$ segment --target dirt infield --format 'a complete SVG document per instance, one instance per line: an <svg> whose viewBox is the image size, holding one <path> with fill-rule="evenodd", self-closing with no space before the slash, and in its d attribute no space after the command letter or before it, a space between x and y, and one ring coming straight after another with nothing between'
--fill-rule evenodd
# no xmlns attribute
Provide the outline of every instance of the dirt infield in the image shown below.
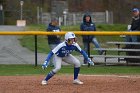
<svg viewBox="0 0 140 93"><path fill-rule="evenodd" d="M127 76L109 75L104 76L102 75L81 75L80 74L79 79L84 82L84 85L76 85L72 84L73 76L71 75L55 75L48 83L48 85L44 86L40 85L42 78L43 80L44 76L0 76L0 93L140 93L140 76Z"/></svg>

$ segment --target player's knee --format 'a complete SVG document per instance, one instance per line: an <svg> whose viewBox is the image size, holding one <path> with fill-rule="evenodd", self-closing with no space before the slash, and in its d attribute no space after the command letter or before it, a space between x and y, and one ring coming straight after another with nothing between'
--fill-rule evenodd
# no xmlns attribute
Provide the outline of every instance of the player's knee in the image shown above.
<svg viewBox="0 0 140 93"><path fill-rule="evenodd" d="M81 64L79 60L78 59L75 63L75 67L80 67L81 65Z"/></svg>
<svg viewBox="0 0 140 93"><path fill-rule="evenodd" d="M62 67L60 67L58 67L53 70L56 74L61 68Z"/></svg>

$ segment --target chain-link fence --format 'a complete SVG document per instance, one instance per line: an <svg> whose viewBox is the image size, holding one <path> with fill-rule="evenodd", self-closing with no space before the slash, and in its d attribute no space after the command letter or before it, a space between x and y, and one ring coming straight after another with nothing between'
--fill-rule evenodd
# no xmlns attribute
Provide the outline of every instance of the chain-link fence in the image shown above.
<svg viewBox="0 0 140 93"><path fill-rule="evenodd" d="M83 21L83 17L85 13L79 13L81 12L77 13L71 13L65 14L62 16L61 16L58 18L60 22L60 25L74 25L79 24ZM113 24L113 13L111 12L105 11L107 12L95 12L91 13L91 16L94 22L97 23L104 23L102 24L106 23L109 24ZM48 24L50 22L51 18L51 14L49 13L42 13L41 19L41 23L46 24Z"/></svg>

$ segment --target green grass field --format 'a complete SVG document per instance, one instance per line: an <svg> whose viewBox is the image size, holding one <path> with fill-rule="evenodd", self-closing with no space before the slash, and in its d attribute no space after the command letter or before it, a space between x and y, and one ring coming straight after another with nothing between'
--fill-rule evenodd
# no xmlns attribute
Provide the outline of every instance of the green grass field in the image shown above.
<svg viewBox="0 0 140 93"><path fill-rule="evenodd" d="M110 75L114 74L119 75L121 74L122 75L126 74L124 75L140 75L140 67L138 66L96 66L92 67L82 66L81 69L80 74L85 74L92 75L96 74L97 75L106 75L106 74ZM41 66L40 65L36 67L33 66L35 65L0 65L0 76L9 76L24 75L45 75L52 69L53 69L52 67L48 67L46 70L42 70ZM73 74L73 66L62 66L61 70L57 73L60 74Z"/></svg>

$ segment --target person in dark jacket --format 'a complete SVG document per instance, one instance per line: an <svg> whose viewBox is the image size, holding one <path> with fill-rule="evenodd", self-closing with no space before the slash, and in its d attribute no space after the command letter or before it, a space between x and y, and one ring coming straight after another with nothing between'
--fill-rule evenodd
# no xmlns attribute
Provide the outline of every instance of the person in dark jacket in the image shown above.
<svg viewBox="0 0 140 93"><path fill-rule="evenodd" d="M131 25L130 29L127 30L130 31L140 31L140 10L137 8L135 8L132 10L133 14ZM138 42L139 37L137 36L126 36L126 42Z"/></svg>
<svg viewBox="0 0 140 93"><path fill-rule="evenodd" d="M59 35L50 35L46 36L48 37L48 44L51 50L55 48L61 41L61 39ZM59 26L58 25L58 20L55 18L53 18L49 24L46 30L49 32L60 32L61 30ZM55 60L53 57L51 61L50 60L50 65L53 66L55 65L53 64Z"/></svg>
<svg viewBox="0 0 140 93"><path fill-rule="evenodd" d="M83 17L83 22L80 27L80 30L83 31L96 31L96 26L95 25L92 21L90 14L85 14ZM94 44L96 48L100 48L100 45L97 40L95 36L93 36L93 35L88 37L88 36L83 35L82 37L84 46L84 50L87 52L88 52L88 43L92 43L91 42ZM102 50L99 50L99 53L100 55L104 53L103 52ZM84 64L88 64L87 63L84 59Z"/></svg>
<svg viewBox="0 0 140 93"><path fill-rule="evenodd" d="M130 27L129 26L128 24L128 31L140 31L140 10L137 8L133 8L132 12L133 14L132 21ZM127 36L126 37L126 42L140 42L140 36L136 36L132 35L134 36L129 35ZM140 49L140 45L134 45L128 44L124 47L122 48L126 49ZM126 55L131 56L140 56L140 52L136 51L128 51L127 50ZM130 62L139 62L140 58L125 58L125 59L127 63Z"/></svg>

